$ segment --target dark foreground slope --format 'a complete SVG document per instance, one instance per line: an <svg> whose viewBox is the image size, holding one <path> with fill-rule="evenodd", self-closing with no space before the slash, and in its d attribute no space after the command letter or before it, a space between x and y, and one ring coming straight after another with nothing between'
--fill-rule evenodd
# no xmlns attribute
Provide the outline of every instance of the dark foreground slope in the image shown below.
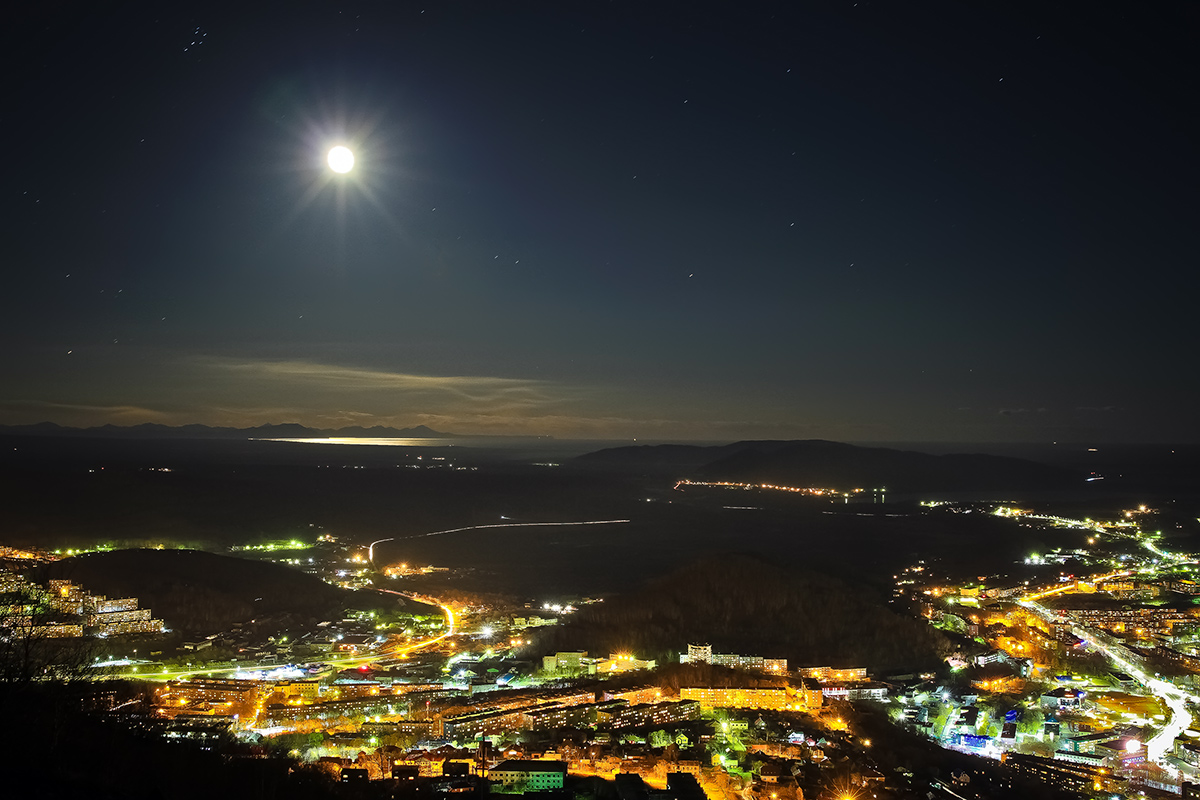
<svg viewBox="0 0 1200 800"><path fill-rule="evenodd" d="M20 777L10 774L5 797L35 796L40 800L211 800L223 797L241 800L346 798L327 776L274 752L264 753L223 734L203 742L162 738L148 719L154 714L138 700L153 691L153 686L114 681L69 684L37 681L28 685L0 684L0 703L10 723L0 727L0 748L14 759L9 765L24 763L31 774L25 791L19 790ZM123 724L120 718L87 711L104 707L110 702L116 702L134 724ZM28 762L19 762L15 754L33 752ZM355 800L384 795L358 794Z"/></svg>
<svg viewBox="0 0 1200 800"><path fill-rule="evenodd" d="M171 628L186 630L216 630L233 622L274 614L288 613L319 618L340 611L350 605L354 594L327 584L317 578L274 563L245 560L198 551L140 549L88 554L52 563L45 572L47 578L66 578L85 587L88 591L110 597L138 597L142 608L148 607Z"/></svg>
<svg viewBox="0 0 1200 800"><path fill-rule="evenodd" d="M821 440L751 441L716 447L676 445L614 448L580 456L574 463L586 467L620 468L648 472L672 472L678 477L686 476L710 480L840 488L886 488L892 491L1048 490L1082 485L1082 477L1064 469L1017 458L977 454L938 455L876 447L864 447Z"/></svg>
<svg viewBox="0 0 1200 800"><path fill-rule="evenodd" d="M632 592L586 608L566 623L546 632L539 644L548 650L588 650L597 654L632 652L639 657L671 658L692 643L710 643L716 652L788 658L790 665L866 666L872 669L915 668L936 664L945 644L940 635L921 622L896 615L868 594L837 580L814 573L782 569L756 557L733 555L699 561Z"/></svg>

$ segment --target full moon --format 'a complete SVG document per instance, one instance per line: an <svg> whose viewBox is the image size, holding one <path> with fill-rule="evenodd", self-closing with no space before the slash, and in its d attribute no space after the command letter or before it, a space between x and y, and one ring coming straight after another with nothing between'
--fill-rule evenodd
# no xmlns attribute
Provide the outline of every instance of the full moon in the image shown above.
<svg viewBox="0 0 1200 800"><path fill-rule="evenodd" d="M329 152L327 157L328 165L334 172L341 173L347 173L353 168L355 159L351 150L344 146L339 145L332 148Z"/></svg>

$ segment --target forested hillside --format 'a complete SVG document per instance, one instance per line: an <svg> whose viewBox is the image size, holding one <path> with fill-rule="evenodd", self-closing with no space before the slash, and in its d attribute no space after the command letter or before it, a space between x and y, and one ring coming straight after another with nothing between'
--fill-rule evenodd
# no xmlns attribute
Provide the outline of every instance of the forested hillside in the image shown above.
<svg viewBox="0 0 1200 800"><path fill-rule="evenodd" d="M65 578L82 585L89 591L111 597L135 597L171 628L193 631L215 630L257 616L285 613L319 617L340 612L353 602L353 593L328 585L315 577L278 564L240 559L200 551L143 549L94 553L52 563L42 578Z"/></svg>
<svg viewBox="0 0 1200 800"><path fill-rule="evenodd" d="M696 562L633 592L584 609L564 624L543 633L538 643L545 651L581 649L600 655L630 651L641 657L672 659L690 643L710 643L717 652L788 658L790 667L810 665L865 666L875 670L922 667L936 663L947 645L941 635L922 622L894 614L879 600L840 581L809 571L788 571L753 557L737 555Z"/></svg>

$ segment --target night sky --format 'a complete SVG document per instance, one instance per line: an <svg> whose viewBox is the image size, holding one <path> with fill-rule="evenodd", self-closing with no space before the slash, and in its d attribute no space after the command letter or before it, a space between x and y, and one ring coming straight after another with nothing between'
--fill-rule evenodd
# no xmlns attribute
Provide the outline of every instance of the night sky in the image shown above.
<svg viewBox="0 0 1200 800"><path fill-rule="evenodd" d="M864 3L447 3L35 4L5 21L0 424L187 424L425 425L453 432L654 439L827 438L851 441L1199 441L1197 348L1198 6L1194 3L953 2ZM324 160L336 143L355 151L355 169L337 176Z"/></svg>

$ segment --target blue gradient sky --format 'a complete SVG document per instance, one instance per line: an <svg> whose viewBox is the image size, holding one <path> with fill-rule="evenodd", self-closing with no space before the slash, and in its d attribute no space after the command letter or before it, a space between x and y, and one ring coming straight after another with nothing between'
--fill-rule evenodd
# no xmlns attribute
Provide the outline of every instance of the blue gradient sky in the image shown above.
<svg viewBox="0 0 1200 800"><path fill-rule="evenodd" d="M49 6L28 10L8 28L7 168L3 191L5 290L0 296L0 424L192 423L428 426L459 432L662 438L816 437L876 441L1198 440L1194 359L1196 124L1195 6L1181 3L1134 7L840 3L803 4L317 4ZM325 151L338 142L356 150L357 169L338 179L323 165Z"/></svg>

